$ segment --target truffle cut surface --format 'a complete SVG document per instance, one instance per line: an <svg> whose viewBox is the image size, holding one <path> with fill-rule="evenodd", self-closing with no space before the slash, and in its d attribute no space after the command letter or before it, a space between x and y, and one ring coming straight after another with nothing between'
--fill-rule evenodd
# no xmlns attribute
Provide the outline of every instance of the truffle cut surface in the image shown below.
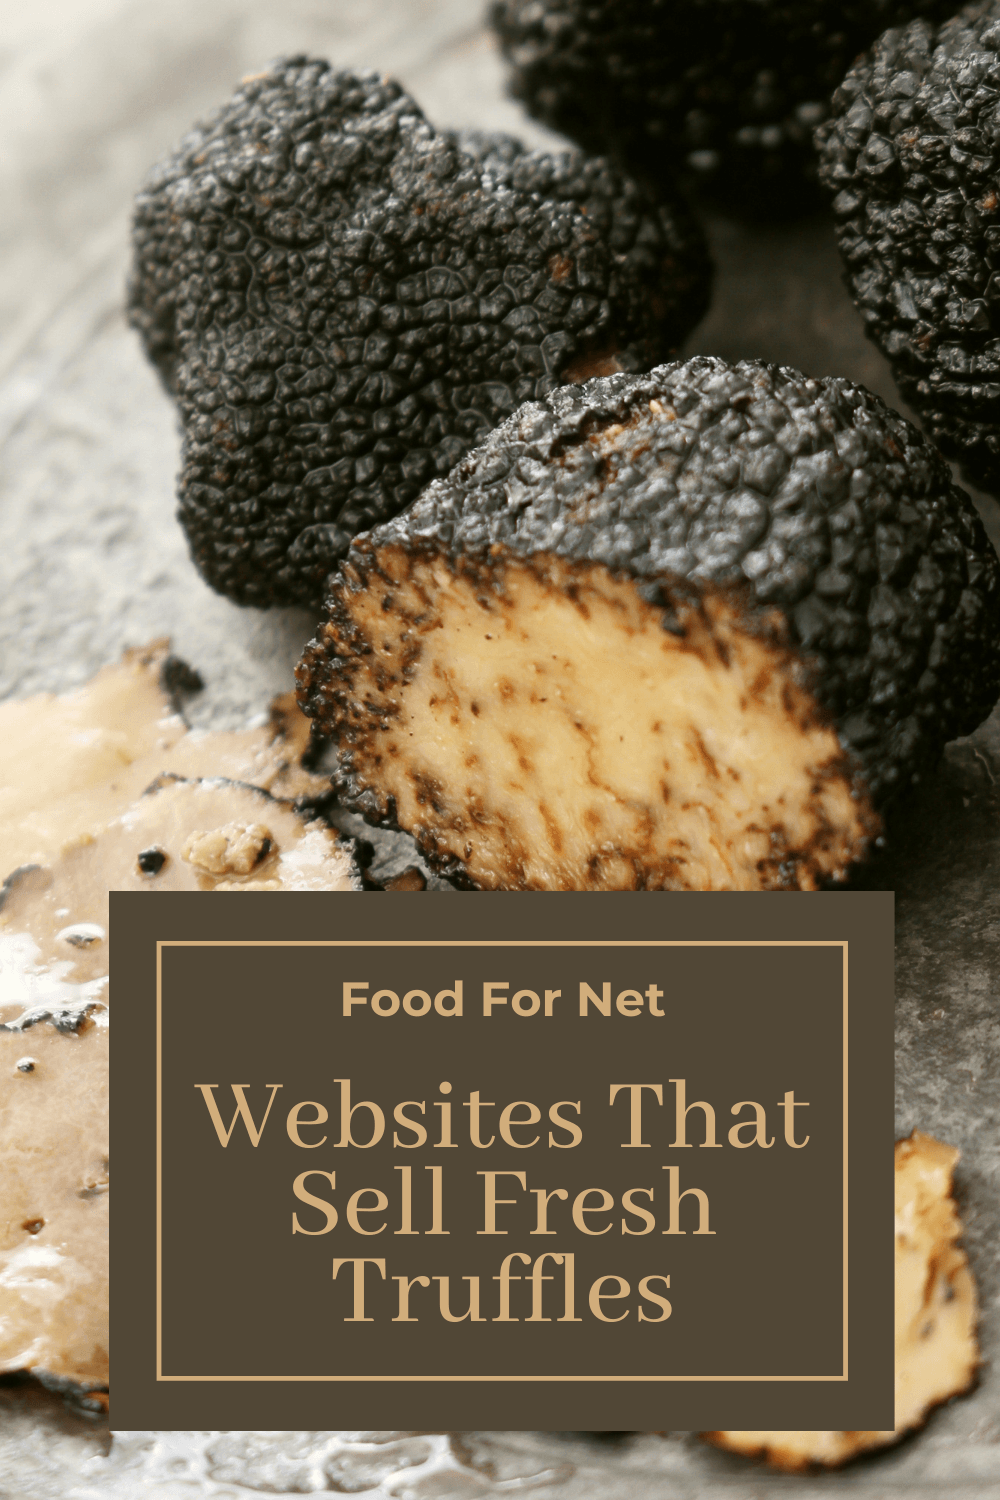
<svg viewBox="0 0 1000 1500"><path fill-rule="evenodd" d="M0 1034L0 1373L35 1368L84 1386L102 1386L108 1381L108 1029L93 1022L66 1036L50 1025L40 1025L25 1033ZM22 939L18 949L0 929L0 972L42 979L41 953ZM25 1057L33 1064L29 1072L18 1067Z"/></svg>
<svg viewBox="0 0 1000 1500"><path fill-rule="evenodd" d="M89 683L65 695L41 694L0 704L0 881L20 865L45 861L75 841L96 836L164 773L187 778L220 777L245 782L287 800L322 796L328 789L325 779L306 770L301 762L309 747L309 726L289 693L274 700L269 723L248 731L190 731L168 689L179 666L164 639L126 652L121 660L102 669Z"/></svg>
<svg viewBox="0 0 1000 1500"><path fill-rule="evenodd" d="M973 729L1000 692L1000 567L978 519L938 454L906 423L861 388L755 364L696 359L639 376L598 379L525 406L403 515L357 540L333 584L327 619L298 667L302 706L337 747L336 790L370 820L405 827L439 868L483 889L814 889L865 855L895 795L933 766L945 740Z"/></svg>
<svg viewBox="0 0 1000 1500"><path fill-rule="evenodd" d="M704 1435L715 1444L745 1454L763 1456L778 1469L797 1470L813 1464L835 1466L866 1450L888 1445L925 1420L932 1407L970 1388L980 1361L976 1335L977 1307L975 1285L965 1252L956 1243L963 1229L952 1194L952 1175L960 1152L917 1130L895 1147L895 1425L892 1431L826 1432L712 1432Z"/></svg>
<svg viewBox="0 0 1000 1500"><path fill-rule="evenodd" d="M142 651L127 652L121 661L103 669L84 687L60 696L46 694L0 703L0 877L106 822L144 789L156 772L149 769L186 734L186 725L172 704L161 680L164 663L169 659L167 643L160 640Z"/></svg>
<svg viewBox="0 0 1000 1500"><path fill-rule="evenodd" d="M356 598L352 622L374 649L359 658L349 723L353 773L393 800L396 818L442 861L459 863L480 888L575 889L755 889L796 884L805 889L842 870L863 850L874 821L865 802L853 796L851 774L835 732L823 722L786 649L746 632L738 606L723 591L677 613L684 634L663 630L662 611L644 600L633 584L598 565L492 563L487 578L389 547L379 554L380 577Z"/></svg>
<svg viewBox="0 0 1000 1500"><path fill-rule="evenodd" d="M350 849L324 821L301 815L290 798L222 776L190 776L182 773L212 767L257 772L276 789L304 798L327 789L300 765L308 728L292 703L278 701L270 725L243 733L195 734L173 711L162 682L166 645L159 643L105 670L88 686L62 699L48 695L1 707L0 774L6 791L3 806L4 857L17 864L0 887L0 1373L30 1368L92 1390L108 1383L108 1155L109 891L118 890L282 891L287 890L360 891L361 883Z"/></svg>

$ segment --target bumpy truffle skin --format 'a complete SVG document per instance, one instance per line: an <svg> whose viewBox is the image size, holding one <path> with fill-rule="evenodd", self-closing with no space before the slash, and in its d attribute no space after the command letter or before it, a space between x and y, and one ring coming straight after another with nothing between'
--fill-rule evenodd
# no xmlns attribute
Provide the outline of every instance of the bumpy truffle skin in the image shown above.
<svg viewBox="0 0 1000 1500"><path fill-rule="evenodd" d="M1000 693L1000 563L967 496L953 485L945 460L915 429L871 393L842 379L811 379L790 369L700 357L637 376L618 375L555 391L542 403L528 403L406 512L355 542L333 588L329 622L307 649L298 671L302 706L339 745L338 791L373 821L393 821L397 808L386 790L392 736L418 751L417 724L398 713L423 653L430 650L438 577L441 597L464 577L486 611L526 568L533 571L532 609L545 588L595 601L602 590L622 618L641 600L655 607L662 630L695 639L714 629L722 668L741 641L756 638L767 649L766 677L786 680L790 714L811 733L827 725L836 751L822 775L843 778L860 811L854 859L896 794L932 766L946 740L972 731ZM389 622L413 589L407 558L422 567L423 611L411 608L394 666L375 609ZM761 869L765 887L809 887L821 866L786 864ZM628 638L607 643L623 666L642 633L633 620ZM436 806L435 779L424 774L417 800ZM638 865L618 883L642 884L650 875ZM462 862L424 838L430 856ZM563 689L539 685L540 703ZM439 701L453 691L440 671ZM743 691L743 705L759 695L756 683ZM496 669L517 676L501 652ZM845 873L832 857L825 868Z"/></svg>
<svg viewBox="0 0 1000 1500"><path fill-rule="evenodd" d="M525 152L514 140L437 133L398 84L298 57L243 82L233 99L152 172L137 200L129 316L179 404L184 430L179 510L197 565L214 588L242 604L319 603L324 579L355 533L394 514L524 400L542 397L558 383L612 370L640 370L673 352L706 306L710 269L700 232L680 202L657 203L604 160Z"/></svg>
<svg viewBox="0 0 1000 1500"><path fill-rule="evenodd" d="M963 466L972 483L1000 492L1000 78L1000 5L977 4L938 28L923 20L883 35L869 54L857 62L834 97L834 117L816 134L822 157L821 179L831 191L847 282L871 338L891 360L900 392L919 414L931 438Z"/></svg>
<svg viewBox="0 0 1000 1500"><path fill-rule="evenodd" d="M918 15L948 16L954 6L946 0L872 0L868 3L821 0L496 0L491 15L507 56L514 66L513 91L538 118L593 151L614 151L633 167L659 180L684 167L742 209L787 213L803 202L804 179L813 173L812 129L825 116L829 98L852 60L886 28Z"/></svg>

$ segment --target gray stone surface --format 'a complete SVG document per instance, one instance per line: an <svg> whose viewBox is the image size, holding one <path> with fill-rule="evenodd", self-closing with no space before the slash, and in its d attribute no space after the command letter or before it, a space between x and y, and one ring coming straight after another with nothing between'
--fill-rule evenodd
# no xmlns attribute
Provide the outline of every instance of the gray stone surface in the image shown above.
<svg viewBox="0 0 1000 1500"><path fill-rule="evenodd" d="M206 691L190 706L197 723L236 725L263 713L273 692L283 690L314 621L302 611L242 612L212 594L194 574L172 512L177 440L171 407L125 327L121 313L129 199L143 171L199 114L225 98L233 82L277 53L311 49L342 63L377 66L401 78L438 123L503 128L545 142L503 95L500 62L469 0L117 0L5 0L0 51L0 696L74 686L127 646L165 633L206 678ZM826 1477L777 1476L680 1435L615 1438L501 1433L374 1442L374 1434L141 1434L111 1439L106 1423L68 1408L32 1382L0 1381L0 1500L114 1500L128 1496L170 1500L346 1490L387 1497L483 1497L516 1491L613 1500L811 1500L840 1491L858 1497L1000 1498L1000 849L1000 717L949 750L942 770L905 811L892 853L863 880L897 890L897 1125L902 1134L917 1125L961 1147L960 1194L983 1305L984 1370L978 1391L937 1413L926 1430L897 1449ZM771 230L711 221L719 278L713 308L690 342L690 352L772 359L818 373L851 375L895 403L894 384L843 293L830 228L820 220ZM386 869L408 861L406 839L379 852ZM979 499L992 536L1000 538L1000 508Z"/></svg>

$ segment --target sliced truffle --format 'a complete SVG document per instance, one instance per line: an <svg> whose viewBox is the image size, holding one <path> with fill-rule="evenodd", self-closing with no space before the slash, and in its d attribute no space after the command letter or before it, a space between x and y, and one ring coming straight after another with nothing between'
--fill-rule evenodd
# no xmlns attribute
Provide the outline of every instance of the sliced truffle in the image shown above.
<svg viewBox="0 0 1000 1500"><path fill-rule="evenodd" d="M304 824L292 807L257 789L221 780L187 781L166 778L99 834L63 851L50 866L30 869L7 881L0 917L0 1077L7 1080L0 1092L0 1372L33 1368L90 1389L107 1383L108 1014L109 890L356 891L362 887L348 848L323 823ZM149 846L153 836L170 857L153 877L136 864L136 851ZM93 938L82 946L72 938L84 920ZM23 1068L29 1032L31 1072Z"/></svg>
<svg viewBox="0 0 1000 1500"><path fill-rule="evenodd" d="M169 658L161 641L102 671L88 686L61 698L48 695L0 706L0 848L14 868L0 889L0 1373L30 1368L52 1381L91 1391L107 1384L108 1028L109 890L361 890L351 846L322 821L306 821L289 797L308 799L328 790L324 781L300 768L309 728L288 698L277 701L270 726L245 732L196 734L173 712L161 670ZM280 795L230 779L197 777L211 766L231 774L258 772Z"/></svg>
<svg viewBox="0 0 1000 1500"><path fill-rule="evenodd" d="M952 1174L960 1152L916 1130L896 1145L895 1226L895 1423L892 1431L824 1432L793 1431L753 1432L719 1431L704 1434L705 1438L719 1447L765 1459L777 1468L795 1471L814 1465L836 1466L862 1452L890 1444L925 1421L931 1408L971 1387L978 1367L976 1289L965 1252L956 1243L963 1229L952 1194Z"/></svg>
<svg viewBox="0 0 1000 1500"><path fill-rule="evenodd" d="M63 695L44 694L0 704L0 880L23 864L44 863L70 842L98 834L163 773L190 778L221 776L250 783L283 798L311 800L328 793L328 782L303 768L310 751L310 728L289 692L273 701L269 723L253 730L192 732L174 707L172 683L183 664L169 654L169 641L159 640L125 653L121 661L102 669L87 685ZM155 846L150 847L147 874L157 873Z"/></svg>
<svg viewBox="0 0 1000 1500"><path fill-rule="evenodd" d="M971 5L940 27L923 20L881 36L869 55L858 60L833 98L834 117L818 132L822 181L832 191L838 241L845 262L847 282L869 335L890 360L899 388L943 451L960 461L972 482L1000 493L1000 148L996 119L1000 93L1000 3Z"/></svg>
<svg viewBox="0 0 1000 1500"><path fill-rule="evenodd" d="M184 429L179 511L197 565L213 588L242 604L318 603L328 574L355 534L399 510L523 401L590 374L644 368L674 351L707 304L708 264L701 234L677 199L656 201L604 160L526 152L512 139L436 132L402 88L374 73L359 75L296 56L244 81L234 98L153 171L137 200L129 316L178 401Z"/></svg>
<svg viewBox="0 0 1000 1500"><path fill-rule="evenodd" d="M894 794L932 767L945 741L979 724L1000 692L1000 566L978 518L937 451L876 397L842 379L811 379L787 369L701 357L636 377L610 376L527 405L401 516L356 541L332 588L328 618L297 668L303 709L337 745L336 791L372 822L393 822L413 833L429 859L480 888L812 889L864 855Z"/></svg>
<svg viewBox="0 0 1000 1500"><path fill-rule="evenodd" d="M107 911L108 891L255 889L361 890L350 844L323 821L306 821L291 804L254 787L221 778L190 780L166 775L158 779L141 798L95 836L67 846L52 864L35 868L60 872L58 881L37 902L53 912L51 937L67 952L81 948L71 937L84 912ZM144 870L138 856L153 845L165 855L157 872ZM101 930L106 929L106 916L87 917ZM5 903L0 909L0 920L10 921Z"/></svg>
<svg viewBox="0 0 1000 1500"><path fill-rule="evenodd" d="M30 1038L34 1066L29 1074L18 1071L17 1061L27 1038L0 1032L0 1093L5 1101L0 1112L0 1374L30 1368L63 1378L87 1390L108 1385L108 1029L91 1023L69 1038L50 1025L37 1025ZM25 954L25 979L38 979L40 966ZM10 949L3 956L8 975L14 971ZM0 950L9 943L0 931Z"/></svg>
<svg viewBox="0 0 1000 1500"><path fill-rule="evenodd" d="M726 204L783 215L803 205L805 180L815 174L810 132L827 112L829 98L852 60L886 28L920 15L946 17L954 7L949 0L738 0L497 0L490 13L513 71L512 90L536 117L592 151L613 152L632 169L660 183L681 169L716 190Z"/></svg>
<svg viewBox="0 0 1000 1500"><path fill-rule="evenodd" d="M34 1368L88 1390L106 1386L108 1377L108 1288L107 1284L108 1186L108 1116L107 941L102 939L82 948L69 945L57 936L67 919L44 901L53 886L51 873L34 868L6 882L0 918L0 1373ZM107 894L97 906L77 906L76 913L99 918L102 931L107 931Z"/></svg>

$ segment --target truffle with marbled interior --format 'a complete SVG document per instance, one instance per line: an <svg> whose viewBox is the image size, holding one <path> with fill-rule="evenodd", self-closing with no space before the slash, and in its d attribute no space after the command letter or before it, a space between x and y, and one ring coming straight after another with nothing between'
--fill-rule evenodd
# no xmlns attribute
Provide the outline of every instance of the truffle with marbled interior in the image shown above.
<svg viewBox="0 0 1000 1500"><path fill-rule="evenodd" d="M407 828L437 867L476 887L526 889L808 889L842 878L878 837L892 800L933 765L947 739L972 731L1000 693L1000 566L977 515L935 449L877 397L844 379L812 379L793 370L701 357L634 376L600 378L525 405L403 515L357 539L333 586L327 619L298 666L301 704L337 746L336 790L371 821Z"/></svg>

